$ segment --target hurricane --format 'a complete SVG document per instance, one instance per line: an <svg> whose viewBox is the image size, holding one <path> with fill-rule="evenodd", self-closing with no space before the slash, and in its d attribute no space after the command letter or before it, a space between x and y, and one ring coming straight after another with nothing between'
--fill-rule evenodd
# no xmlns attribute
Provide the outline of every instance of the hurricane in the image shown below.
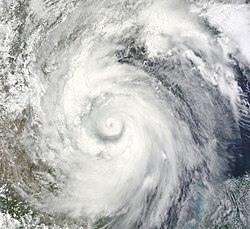
<svg viewBox="0 0 250 229"><path fill-rule="evenodd" d="M94 229L137 229L246 228L250 227L250 108L250 68L250 9L248 1L220 0L96 0L0 0L0 77L0 134L1 138L0 159L0 228L6 229L25 228L69 229L73 228Z"/></svg>

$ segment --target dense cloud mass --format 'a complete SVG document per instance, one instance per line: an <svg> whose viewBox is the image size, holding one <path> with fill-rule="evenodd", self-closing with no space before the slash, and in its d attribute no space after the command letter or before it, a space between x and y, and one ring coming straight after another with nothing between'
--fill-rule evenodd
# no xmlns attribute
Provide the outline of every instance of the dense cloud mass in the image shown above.
<svg viewBox="0 0 250 229"><path fill-rule="evenodd" d="M168 228L247 228L250 224L250 151L249 84L250 78L250 9L247 1L213 0L97 0L26 0L1 0L0 5L0 92L0 134L1 138L0 161L0 228L119 228L130 229L143 228L147 229Z"/></svg>

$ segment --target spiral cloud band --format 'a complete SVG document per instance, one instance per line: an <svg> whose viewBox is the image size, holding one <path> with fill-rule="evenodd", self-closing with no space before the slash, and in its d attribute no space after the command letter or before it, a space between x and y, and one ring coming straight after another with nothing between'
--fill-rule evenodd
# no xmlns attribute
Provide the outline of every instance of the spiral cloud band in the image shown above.
<svg viewBox="0 0 250 229"><path fill-rule="evenodd" d="M112 216L118 213L128 215L127 223L132 222L145 211L144 207L146 196L155 193L154 199L162 199L154 204L154 212L158 207L160 212L155 213L159 217L161 211L165 210L170 199L170 195L178 183L178 178L181 174L180 166L188 169L196 165L195 161L199 160L198 150L193 140L187 124L177 119L166 103L163 96L155 90L148 76L135 68L113 63L99 67L98 62L94 56L94 63L88 64L95 67L94 73L84 72L82 66L83 60L78 60L81 64L80 69L75 68L75 74L64 84L62 101L58 102L59 106L55 108L51 123L56 123L50 127L46 126L46 131L51 128L59 130L60 136L52 135L50 130L46 138L47 143L49 138L54 145L52 162L56 167L61 168L68 178L65 189L62 194L52 200L50 208L56 207L56 211L67 211L73 216L84 214L91 216ZM57 201L63 201L59 206Z"/></svg>

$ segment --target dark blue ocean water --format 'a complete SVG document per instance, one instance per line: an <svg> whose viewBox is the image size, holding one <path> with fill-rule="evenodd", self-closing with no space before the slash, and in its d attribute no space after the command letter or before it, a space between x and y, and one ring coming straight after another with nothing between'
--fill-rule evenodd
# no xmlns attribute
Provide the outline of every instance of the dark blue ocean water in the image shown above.
<svg viewBox="0 0 250 229"><path fill-rule="evenodd" d="M242 115L240 120L239 121L240 133L241 139L239 139L231 149L231 153L233 154L234 159L235 159L231 168L232 169L230 172L233 177L238 177L246 174L250 172L250 112L249 114L250 108L249 106L250 102L250 81L249 83L250 75L250 70L247 66L242 67L236 62L237 63L234 67L235 72L238 79L238 85L239 85L243 92L242 97L245 102L244 106L248 109L248 113L245 112L240 115Z"/></svg>

